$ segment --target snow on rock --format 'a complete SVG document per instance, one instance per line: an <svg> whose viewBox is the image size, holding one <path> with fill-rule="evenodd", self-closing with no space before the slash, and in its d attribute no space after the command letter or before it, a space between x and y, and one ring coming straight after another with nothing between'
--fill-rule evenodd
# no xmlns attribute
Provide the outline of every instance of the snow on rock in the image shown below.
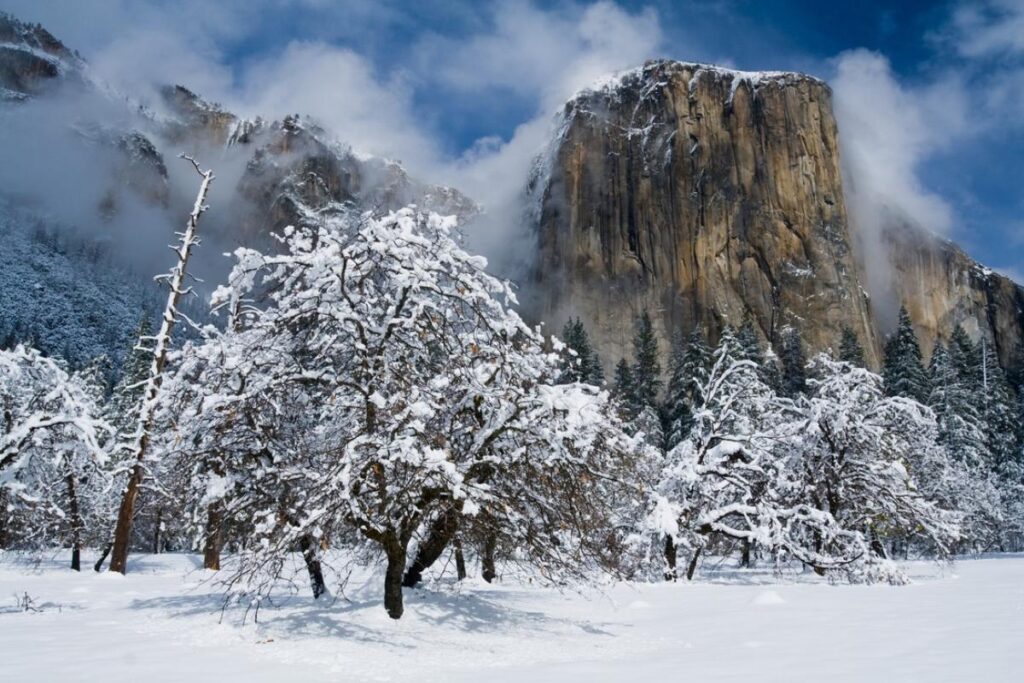
<svg viewBox="0 0 1024 683"><path fill-rule="evenodd" d="M731 101L740 85L746 83L753 91L768 83L787 84L803 80L824 83L819 79L802 73L781 71L744 71L707 64L669 60L651 60L638 67L606 75L574 94L570 100L570 104L597 94L614 97L621 88L643 87L643 96L649 95L670 82L663 75L668 72L684 70L692 73L689 83L689 92L692 97L702 78L726 80L731 84L727 100Z"/></svg>

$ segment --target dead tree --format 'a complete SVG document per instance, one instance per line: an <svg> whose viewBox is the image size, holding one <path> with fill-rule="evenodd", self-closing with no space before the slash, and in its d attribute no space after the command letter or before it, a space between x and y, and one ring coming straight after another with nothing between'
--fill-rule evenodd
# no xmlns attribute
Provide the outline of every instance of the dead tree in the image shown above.
<svg viewBox="0 0 1024 683"><path fill-rule="evenodd" d="M156 408L171 340L171 335L178 316L178 303L187 290L184 285L188 260L192 249L198 242L197 229L199 219L208 207L205 203L209 188L214 176L212 170L203 171L194 159L183 155L193 166L202 179L194 206L176 250L177 262L168 277L170 290L162 318L161 327L155 338L153 358L140 406L131 457L134 462L124 490L116 524L110 560L110 570L124 574L126 570L133 518L138 495L146 473L146 459L153 427Z"/></svg>

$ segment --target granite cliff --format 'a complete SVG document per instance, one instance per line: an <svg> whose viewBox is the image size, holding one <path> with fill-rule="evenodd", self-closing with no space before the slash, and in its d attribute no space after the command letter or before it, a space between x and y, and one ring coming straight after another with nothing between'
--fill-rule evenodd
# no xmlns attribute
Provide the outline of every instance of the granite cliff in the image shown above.
<svg viewBox="0 0 1024 683"><path fill-rule="evenodd" d="M883 326L879 325L862 282L862 256L845 205L837 129L828 85L818 79L794 73L733 71L710 66L657 60L578 94L564 106L556 136L539 162L530 186L539 245L533 279L541 302L539 314L557 326L567 315L580 315L591 329L606 365L629 354L633 319L643 308L651 312L664 351L673 337L701 325L715 338L725 325L739 326L749 315L765 339L774 342L788 325L797 328L813 350L836 346L843 326L852 327L864 345L870 365L878 367ZM1005 361L1021 336L1020 287L978 266L960 250L918 228L895 226L888 232L893 301L905 302L919 327L927 354L935 338L958 323L995 341Z"/></svg>

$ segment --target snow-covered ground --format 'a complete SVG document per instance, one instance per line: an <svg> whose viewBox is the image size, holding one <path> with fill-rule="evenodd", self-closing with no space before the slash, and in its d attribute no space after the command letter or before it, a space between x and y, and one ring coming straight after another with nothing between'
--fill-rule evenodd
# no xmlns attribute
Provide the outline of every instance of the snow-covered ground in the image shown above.
<svg viewBox="0 0 1024 683"><path fill-rule="evenodd" d="M475 581L407 592L407 612L399 623L388 619L380 603L377 583L360 588L350 585L346 597L321 605L299 596L274 609L263 608L258 624L241 624L241 611L220 612L221 599L192 555L135 556L128 576L69 571L54 562L35 569L8 561L0 562L0 681L47 681L295 681L588 681L706 680L711 681L1018 681L1024 641L1024 555L961 560L952 566L909 564L915 583L904 587L828 585L803 574L778 578L767 572L710 571L695 584L619 585L581 595L513 584L491 586ZM41 612L15 610L15 597L27 593Z"/></svg>

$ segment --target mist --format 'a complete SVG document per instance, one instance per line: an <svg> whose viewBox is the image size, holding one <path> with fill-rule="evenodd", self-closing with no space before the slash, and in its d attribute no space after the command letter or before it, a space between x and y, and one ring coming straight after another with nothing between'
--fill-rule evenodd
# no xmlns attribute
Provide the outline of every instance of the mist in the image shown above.
<svg viewBox="0 0 1024 683"><path fill-rule="evenodd" d="M200 179L191 164L177 157L183 153L193 156L205 168L212 168L216 175L200 230L202 240L189 269L202 283L196 288L200 293L216 285L228 271L231 262L223 254L239 246L237 224L249 206L236 190L252 151L193 142L171 145L161 138L156 121L141 113L129 103L81 88L68 88L57 93L0 109L0 146L5 156L0 168L0 186L5 196L37 213L48 227L78 241L100 244L119 266L148 280L172 267L174 258L167 247L177 241L176 232L182 229L193 204ZM166 179L157 172L155 159L132 165L132 152L120 146L125 135L142 134L154 144L166 169Z"/></svg>
<svg viewBox="0 0 1024 683"><path fill-rule="evenodd" d="M956 80L942 80L917 88L907 88L897 81L886 57L867 50L855 50L839 55L835 61L836 76L831 80L842 158L845 196L852 229L851 233L858 246L867 288L881 332L886 333L895 328L900 302L893 288L893 272L886 232L907 225L929 232L940 238L950 238L954 232L956 214L948 201L927 189L920 178L921 167L932 157L954 143L967 127L967 98Z"/></svg>

